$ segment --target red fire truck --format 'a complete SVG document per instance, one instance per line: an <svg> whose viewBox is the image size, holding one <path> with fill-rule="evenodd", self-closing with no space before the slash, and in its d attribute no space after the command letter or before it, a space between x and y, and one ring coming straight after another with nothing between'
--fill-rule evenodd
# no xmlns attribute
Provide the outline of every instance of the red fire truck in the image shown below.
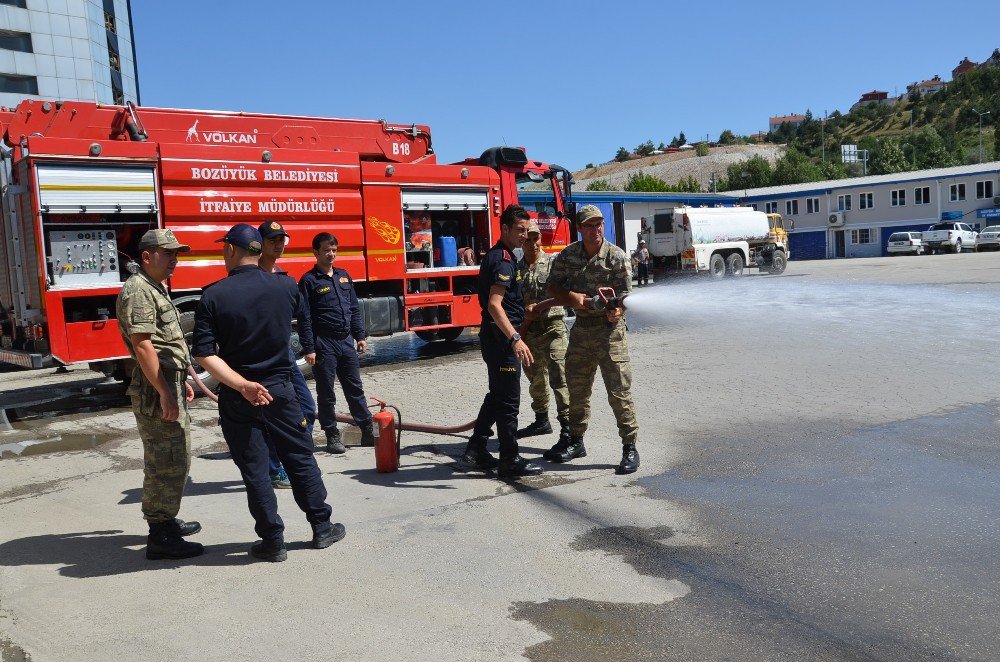
<svg viewBox="0 0 1000 662"><path fill-rule="evenodd" d="M330 231L340 240L337 263L354 277L369 335L378 336L411 330L427 341L455 339L465 326L478 326L481 313L474 293L480 257L498 238L501 209L518 201L519 188L550 191L552 204L528 206L542 229L542 243L557 251L568 243L572 232L566 210L570 193L570 173L561 167L527 159L523 149L498 146L457 164L438 164L427 126L371 121L105 105L83 102L24 101L12 110L0 109L3 210L0 257L0 361L40 368L49 357L64 364L85 362L108 373L127 356L115 319L115 299L134 262L139 237L150 227L168 227L193 250L184 254L168 285L189 334L201 288L227 275L217 239L233 224L279 220L291 235L281 265L298 278L315 263L310 241L317 232Z"/></svg>

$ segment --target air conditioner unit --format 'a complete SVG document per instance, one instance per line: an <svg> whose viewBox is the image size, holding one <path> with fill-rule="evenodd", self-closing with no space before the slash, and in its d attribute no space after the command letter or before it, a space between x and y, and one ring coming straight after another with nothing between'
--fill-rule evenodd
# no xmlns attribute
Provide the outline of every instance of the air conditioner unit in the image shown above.
<svg viewBox="0 0 1000 662"><path fill-rule="evenodd" d="M831 227L839 227L844 225L844 212L840 211L829 213L828 220L828 225Z"/></svg>
<svg viewBox="0 0 1000 662"><path fill-rule="evenodd" d="M1000 206L1000 196L993 198L993 204L996 206Z"/></svg>

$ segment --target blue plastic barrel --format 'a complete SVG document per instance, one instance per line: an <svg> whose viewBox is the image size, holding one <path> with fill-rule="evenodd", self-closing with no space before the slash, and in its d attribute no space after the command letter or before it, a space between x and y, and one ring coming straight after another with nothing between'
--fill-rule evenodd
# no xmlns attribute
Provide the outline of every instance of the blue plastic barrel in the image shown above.
<svg viewBox="0 0 1000 662"><path fill-rule="evenodd" d="M435 267L452 267L457 266L458 261L456 237L451 236L437 236L434 240L434 259Z"/></svg>

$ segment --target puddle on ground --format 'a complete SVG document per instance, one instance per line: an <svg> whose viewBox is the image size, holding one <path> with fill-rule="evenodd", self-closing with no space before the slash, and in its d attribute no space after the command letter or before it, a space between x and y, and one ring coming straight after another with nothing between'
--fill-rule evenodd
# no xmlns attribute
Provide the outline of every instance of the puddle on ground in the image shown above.
<svg viewBox="0 0 1000 662"><path fill-rule="evenodd" d="M450 342L435 342L427 343L421 340L413 333L403 333L394 336L374 339L369 343L367 351L359 357L361 367L378 371L382 369L395 369L397 364L434 359L474 352L479 353L479 339L477 333L466 331L455 340Z"/></svg>
<svg viewBox="0 0 1000 662"><path fill-rule="evenodd" d="M116 433L101 434L89 433L67 433L41 439L33 439L4 443L0 443L0 460L70 451L92 450L102 445L115 440L121 436Z"/></svg>

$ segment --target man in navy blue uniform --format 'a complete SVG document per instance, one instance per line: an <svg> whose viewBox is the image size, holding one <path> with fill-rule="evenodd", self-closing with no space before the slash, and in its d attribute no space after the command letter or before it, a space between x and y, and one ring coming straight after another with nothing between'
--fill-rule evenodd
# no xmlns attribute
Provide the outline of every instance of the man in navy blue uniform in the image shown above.
<svg viewBox="0 0 1000 662"><path fill-rule="evenodd" d="M313 238L312 245L317 262L316 266L300 278L299 285L302 307L298 320L299 335L307 362L314 367L318 404L318 419L327 439L327 452L340 455L346 451L337 426L336 413L335 379L339 379L351 413L362 434L361 446L374 446L376 435L360 375L359 354L367 351L366 332L352 279L346 270L334 267L339 242L331 233L321 232Z"/></svg>
<svg viewBox="0 0 1000 662"><path fill-rule="evenodd" d="M500 239L487 253L480 265L478 296L482 314L480 333L481 353L487 366L489 390L480 409L472 435L463 456L465 462L477 468L485 470L495 467L500 478L541 474L542 469L519 456L516 435L520 395L521 365L532 364L532 354L516 329L524 322L524 308L521 293L521 275L512 251L522 246L527 236L531 217L523 207L510 204L500 217ZM499 463L487 450L487 442L495 422L499 440Z"/></svg>
<svg viewBox="0 0 1000 662"><path fill-rule="evenodd" d="M193 353L201 366L220 382L219 407L223 435L246 486L248 504L261 540L250 548L251 556L269 561L283 561L288 557L283 538L284 525L277 511L277 502L268 471L267 436L272 440L289 478L296 503L305 512L313 530L313 548L326 548L345 536L343 524L330 524L331 508L325 502L327 494L291 379L292 364L288 349L292 318L298 306L298 293L292 279L275 277L258 267L263 241L257 229L247 224L237 224L221 239L228 276L204 289L195 317Z"/></svg>

